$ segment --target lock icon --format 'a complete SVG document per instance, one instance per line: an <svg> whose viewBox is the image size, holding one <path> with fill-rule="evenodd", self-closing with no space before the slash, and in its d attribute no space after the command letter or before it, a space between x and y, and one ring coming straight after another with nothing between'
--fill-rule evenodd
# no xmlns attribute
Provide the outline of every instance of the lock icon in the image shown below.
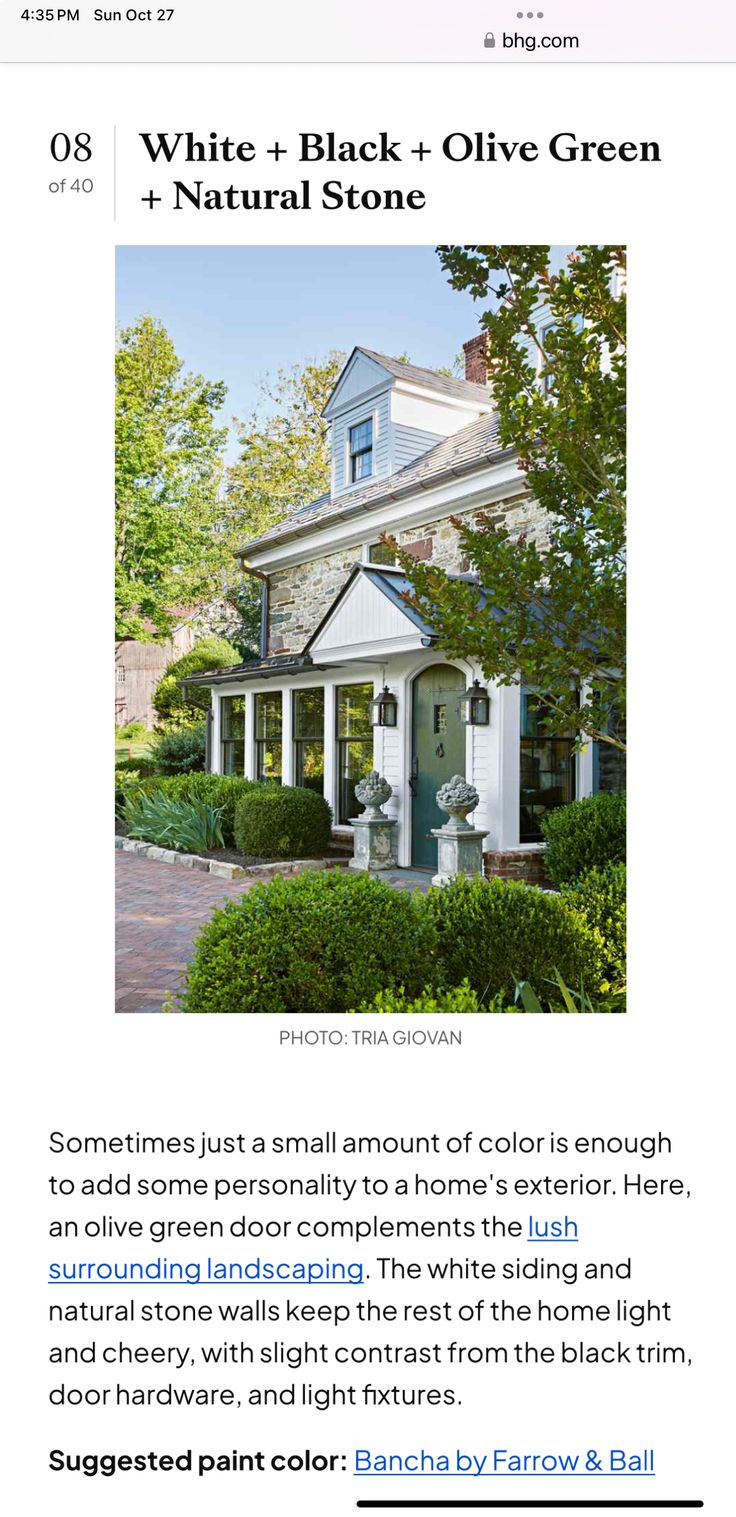
<svg viewBox="0 0 736 1517"><path fill-rule="evenodd" d="M487 32L485 36L484 43L485 48L494 48L496 44L495 39L493 32Z"/></svg>

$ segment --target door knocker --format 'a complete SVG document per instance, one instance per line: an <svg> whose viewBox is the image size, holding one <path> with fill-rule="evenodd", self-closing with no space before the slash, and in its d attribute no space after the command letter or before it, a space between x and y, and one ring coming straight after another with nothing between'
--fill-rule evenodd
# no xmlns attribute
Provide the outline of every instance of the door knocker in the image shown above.
<svg viewBox="0 0 736 1517"><path fill-rule="evenodd" d="M441 759L444 758L444 745L440 742L437 746L435 752L437 757Z"/></svg>

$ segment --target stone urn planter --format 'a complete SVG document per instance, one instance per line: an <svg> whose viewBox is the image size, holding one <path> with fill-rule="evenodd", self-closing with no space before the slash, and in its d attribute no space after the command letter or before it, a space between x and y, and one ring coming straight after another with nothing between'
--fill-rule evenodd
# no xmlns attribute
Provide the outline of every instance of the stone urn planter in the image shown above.
<svg viewBox="0 0 736 1517"><path fill-rule="evenodd" d="M467 818L468 814L476 809L479 802L479 792L460 775L455 775L444 784L436 794L437 806L449 814L450 821L444 825L447 830L471 830Z"/></svg>
<svg viewBox="0 0 736 1517"><path fill-rule="evenodd" d="M432 834L438 839L438 870L431 883L438 885L445 885L460 875L475 877L482 875L482 842L486 835L485 830L471 827L467 820L468 814L476 809L480 799L477 790L460 775L455 775L441 787L436 796L437 806L448 813L448 821L440 828L432 829Z"/></svg>
<svg viewBox="0 0 736 1517"><path fill-rule="evenodd" d="M365 807L364 818L374 820L388 820L382 808L393 793L392 785L376 770L371 770L367 776L355 786L355 795L360 804Z"/></svg>
<svg viewBox="0 0 736 1517"><path fill-rule="evenodd" d="M393 829L397 826L397 819L388 817L382 808L394 791L390 783L376 771L372 771L354 787L356 798L365 808L363 815L349 820L355 836L355 852L349 866L355 869L372 872L382 871L394 867Z"/></svg>

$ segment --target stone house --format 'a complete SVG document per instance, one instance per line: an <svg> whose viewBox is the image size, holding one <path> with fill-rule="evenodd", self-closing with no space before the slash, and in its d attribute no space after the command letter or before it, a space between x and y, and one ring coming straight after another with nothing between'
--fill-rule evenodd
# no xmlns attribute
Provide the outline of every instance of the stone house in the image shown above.
<svg viewBox="0 0 736 1517"><path fill-rule="evenodd" d="M481 800L471 822L486 831L486 868L503 874L539 878L542 849L540 823L547 810L600 788L619 788L618 764L600 763L593 744L575 755L571 736L549 737L537 733L533 694L522 689L497 686L469 661L449 659L437 646L436 634L402 598L409 584L380 535L389 532L415 556L459 575L471 575L450 518L490 508L515 532L544 533L543 513L527 492L515 456L501 446L486 371L485 337L465 343L465 378L453 378L356 347L340 374L325 411L331 434L332 470L330 490L241 548L243 571L259 576L262 588L262 643L260 659L196 679L212 687L211 768L313 787L325 795L333 811L335 833L350 839L349 819L357 813L354 785L372 767L385 775L394 789L386 811L396 817L397 863L405 867L436 867L436 842L429 833L447 819L435 804L435 792L453 773L461 773L477 788ZM470 701L476 679L483 695Z"/></svg>

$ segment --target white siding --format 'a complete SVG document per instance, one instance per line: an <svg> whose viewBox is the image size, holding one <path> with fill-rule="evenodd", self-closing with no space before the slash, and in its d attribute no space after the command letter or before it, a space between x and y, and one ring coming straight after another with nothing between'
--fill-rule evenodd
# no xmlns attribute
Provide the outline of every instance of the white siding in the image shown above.
<svg viewBox="0 0 736 1517"><path fill-rule="evenodd" d="M347 473L347 463L349 428L369 418L373 418L373 471L369 479L386 477L390 472L389 396L391 387L387 385L385 392L362 404L358 403L334 418L332 429L333 492L337 494L351 486ZM364 486L370 480L364 479L359 483Z"/></svg>
<svg viewBox="0 0 736 1517"><path fill-rule="evenodd" d="M403 611L389 600L368 578L361 574L356 578L331 618L311 647L312 657L317 663L321 656L329 656L337 650L358 647L367 651L372 650L377 643L408 638L417 646L420 642L420 635Z"/></svg>
<svg viewBox="0 0 736 1517"><path fill-rule="evenodd" d="M397 470L412 462L430 449L436 444L444 440L442 435L422 431L416 428L394 424L393 429L393 440L394 452L393 469Z"/></svg>
<svg viewBox="0 0 736 1517"><path fill-rule="evenodd" d="M334 412L382 383L391 382L387 371L365 355L358 353L348 367L331 399L328 408L328 414L334 414Z"/></svg>
<svg viewBox="0 0 736 1517"><path fill-rule="evenodd" d="M474 726L468 728L469 746L467 779L477 788L480 800L472 819L474 827L489 829L492 825L491 784L491 726Z"/></svg>

